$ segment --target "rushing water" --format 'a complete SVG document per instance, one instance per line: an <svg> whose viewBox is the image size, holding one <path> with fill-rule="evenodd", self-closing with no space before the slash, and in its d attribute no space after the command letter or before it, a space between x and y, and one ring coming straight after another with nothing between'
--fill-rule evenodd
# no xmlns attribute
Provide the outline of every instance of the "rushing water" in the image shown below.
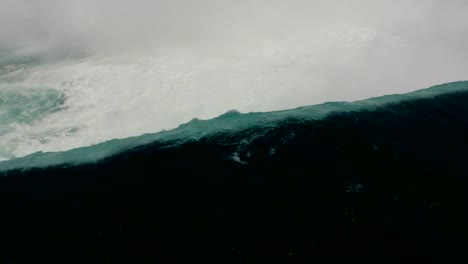
<svg viewBox="0 0 468 264"><path fill-rule="evenodd" d="M194 120L171 131L111 141L96 145L57 153L40 153L0 163L0 207L4 217L0 217L0 231L7 242L0 252L0 259L22 263L46 262L53 263L158 263L167 259L188 262L199 259L206 263L270 263L353 262L357 261L373 263L380 257L391 263L414 259L428 263L466 262L468 170L468 82L459 82L439 86L409 94L380 97L352 103L331 103L279 112L243 114L232 111L212 120Z"/></svg>
<svg viewBox="0 0 468 264"><path fill-rule="evenodd" d="M233 109L242 113L277 111L331 101L353 101L383 95L408 92L438 84L467 79L466 68L468 39L464 38L468 22L465 18L467 6L463 1L380 1L360 0L352 5L346 1L294 0L287 4L281 1L245 0L235 2L206 0L195 3L187 1L153 1L139 0L135 2L101 0L65 1L45 0L40 3L5 0L0 3L0 57L0 160L10 159L38 152L62 151L95 144L117 138L123 138L172 129L195 118L211 119Z"/></svg>

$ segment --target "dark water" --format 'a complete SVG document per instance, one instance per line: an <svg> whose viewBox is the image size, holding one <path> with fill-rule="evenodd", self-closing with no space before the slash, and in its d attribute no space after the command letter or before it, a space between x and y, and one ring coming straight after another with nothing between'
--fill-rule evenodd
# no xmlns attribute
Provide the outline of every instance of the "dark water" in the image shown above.
<svg viewBox="0 0 468 264"><path fill-rule="evenodd" d="M263 126L251 126L235 133L221 132L183 143L158 141L123 152L95 163L2 172L0 179L0 236L4 244L0 249L0 262L9 263L165 263L174 261L216 263L326 263L337 261L349 262L396 263L415 261L423 263L467 263L468 239L468 92L448 92L429 99L419 99L390 104L377 109L349 112L333 112L322 120L286 119L267 129Z"/></svg>

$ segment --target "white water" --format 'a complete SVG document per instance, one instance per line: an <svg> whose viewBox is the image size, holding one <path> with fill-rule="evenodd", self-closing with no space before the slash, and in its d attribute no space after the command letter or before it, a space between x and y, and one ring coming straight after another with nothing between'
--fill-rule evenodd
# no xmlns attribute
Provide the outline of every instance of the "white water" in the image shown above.
<svg viewBox="0 0 468 264"><path fill-rule="evenodd" d="M65 96L64 104L56 110L29 122L14 120L0 125L0 159L9 159L40 151L60 151L94 144L115 138L123 138L173 128L196 117L201 119L212 118L234 108L243 112L280 110L327 101L354 100L384 94L406 92L429 86L433 84L466 79L466 55L455 49L450 49L422 37L417 39L407 35L408 30L401 27L401 23L394 27L389 27L387 23L368 22L344 23L342 19L327 20L323 18L315 24L302 18L297 21L279 28L277 22L270 26L262 24L235 23L234 33L223 35L210 27L209 33L215 36L181 46L173 39L157 46L153 41L146 41L144 49L134 41L114 46L112 52L105 52L109 41L118 42L114 34L103 36L98 44L90 45L90 55L76 59L62 59L30 66L8 65L9 73L0 76L0 89L21 90L54 90ZM38 53L39 45L29 47L22 53ZM284 11L290 19L296 11ZM211 23L222 20L223 16L217 16ZM26 104L25 113L34 112ZM466 28L458 26L459 34ZM454 38L449 44L458 45ZM127 33L132 38L140 35ZM443 27L436 32L446 32ZM281 15L283 10L275 10ZM174 30L179 33L186 31Z"/></svg>

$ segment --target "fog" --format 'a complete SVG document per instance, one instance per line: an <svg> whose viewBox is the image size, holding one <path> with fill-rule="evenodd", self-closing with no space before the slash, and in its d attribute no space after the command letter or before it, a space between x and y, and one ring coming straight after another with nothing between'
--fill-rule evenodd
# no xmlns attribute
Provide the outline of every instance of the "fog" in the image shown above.
<svg viewBox="0 0 468 264"><path fill-rule="evenodd" d="M249 56L283 49L283 53L290 53L297 57L278 57L278 60L296 60L311 50L323 55L307 56L313 71L320 67L320 74L326 77L329 89L322 93L327 94L323 99L353 99L385 93L402 92L439 83L465 79L468 60L468 2L461 0L352 0L287 0L131 0L0 0L0 50L24 50L40 52L85 52L91 54L119 54L151 50L151 54L182 54L186 52L199 55ZM336 29L343 26L352 27L355 32L350 33ZM388 85L383 92L375 88L378 83ZM336 89L341 86L345 87L344 96L342 90Z"/></svg>
<svg viewBox="0 0 468 264"><path fill-rule="evenodd" d="M340 0L331 1L321 0L236 0L131 0L0 0L0 42L3 47L26 47L41 46L65 49L85 49L95 51L104 51L124 49L139 49L143 47L159 47L206 45L220 45L224 42L241 42L252 37L268 34L279 34L303 28L310 28L339 23L374 27L416 42L433 42L432 45L447 45L453 48L466 46L468 20L465 16L468 10L468 2L461 0L440 1L434 0L415 0L411 1L399 0L356 0L352 1Z"/></svg>

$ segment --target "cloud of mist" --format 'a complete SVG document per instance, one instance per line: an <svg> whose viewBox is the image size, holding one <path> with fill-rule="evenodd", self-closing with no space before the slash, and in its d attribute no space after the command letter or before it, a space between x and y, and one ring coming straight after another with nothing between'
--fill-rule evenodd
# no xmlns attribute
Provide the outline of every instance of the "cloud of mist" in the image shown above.
<svg viewBox="0 0 468 264"><path fill-rule="evenodd" d="M10 47L42 45L71 49L81 48L98 51L152 47L202 45L215 42L238 40L257 34L270 33L274 31L286 31L294 28L294 24L308 17L311 21L316 22L324 17L325 1L314 1L314 5L305 0L288 2L275 0L241 0L237 1L223 0L199 0L195 1L183 0L97 0L43 0L39 1L29 0L0 0L0 45Z"/></svg>
<svg viewBox="0 0 468 264"><path fill-rule="evenodd" d="M333 52L333 45L340 45L345 49L348 41L352 46L356 37L366 38L372 30L376 34L369 39L369 44L357 54L347 54L345 50L341 56L345 61L347 56L355 56L347 63L341 63L328 53L322 59L326 59L320 71L330 82L328 86L347 87L347 93L356 93L369 96L369 91L379 83L392 83L396 88L391 92L401 92L410 87L419 88L439 82L465 79L468 62L468 3L464 0L376 0L288 0L136 0L0 0L0 50L15 50L21 49L57 52L84 52L94 54L137 52L148 50L168 54L182 50L202 55L206 53L233 56L240 54L259 54L281 46L293 55L300 48L302 53L308 53L307 49L323 49L316 52ZM347 25L364 29L362 36L336 36L337 43L327 42L323 32L332 31L338 25ZM324 43L332 48L322 47ZM317 61L310 63L317 65Z"/></svg>
<svg viewBox="0 0 468 264"><path fill-rule="evenodd" d="M236 0L68 0L0 0L0 50L29 49L75 52L82 51L96 54L148 50L159 50L163 53L179 49L191 50L196 53L210 52L245 53L261 53L270 44L290 38L292 42L306 42L311 46L322 41L323 34L316 33L334 29L334 25L350 25L375 30L377 35L355 67L340 69L340 65L335 65L333 71L340 74L372 80L372 76L364 76L366 71L381 68L397 67L400 60L402 68L409 69L413 75L418 77L408 78L406 85L422 85L416 81L427 75L440 74L440 80L454 78L464 74L468 62L468 17L468 3L464 0L410 0L334 0ZM384 82L391 80L374 73ZM398 72L403 80L405 72ZM334 85L342 85L338 80Z"/></svg>
<svg viewBox="0 0 468 264"><path fill-rule="evenodd" d="M337 23L350 23L368 26L375 26L393 33L403 35L416 41L430 41L438 43L451 42L466 42L468 38L462 32L466 33L467 20L464 16L467 10L468 2L461 0L457 1L417 0L413 1L397 0L360 0L352 1L338 0L334 1L316 0L241 0L235 1L225 0L42 0L0 0L0 45L4 47L12 47L41 45L66 49L84 49L100 51L160 46L162 47L184 45L207 45L207 43L242 41L259 34L280 34L302 27L317 27L321 25Z"/></svg>

